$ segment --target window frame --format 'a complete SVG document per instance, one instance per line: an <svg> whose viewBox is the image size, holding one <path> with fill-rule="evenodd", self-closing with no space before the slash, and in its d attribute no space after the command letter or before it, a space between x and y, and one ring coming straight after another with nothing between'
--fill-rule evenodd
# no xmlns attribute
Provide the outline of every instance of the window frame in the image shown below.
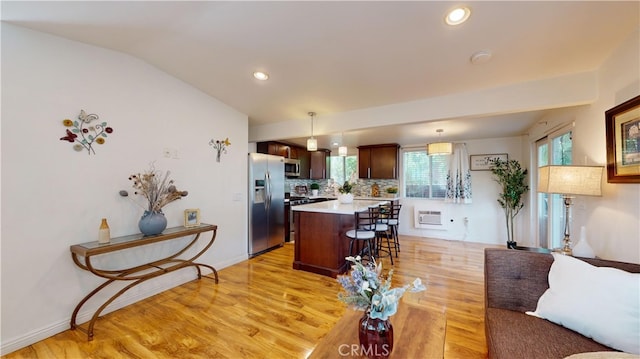
<svg viewBox="0 0 640 359"><path fill-rule="evenodd" d="M418 199L439 200L444 201L446 197L447 174L449 165L449 156L443 155L446 160L444 169L441 173L440 184L438 181L434 181L434 164L433 160L435 156L430 156L428 155L425 147L408 147L401 149L400 174L400 192L403 197L414 199ZM407 177L405 171L407 168L405 154L413 152L423 152L428 161L429 171L428 179L429 183L425 185L428 186L428 197L420 196L409 196L406 188L407 184ZM435 197L434 194L434 186L444 186L441 191L443 195Z"/></svg>
<svg viewBox="0 0 640 359"><path fill-rule="evenodd" d="M564 219L565 213L562 195L541 193L537 192L534 198L536 205L535 211L534 224L537 233L536 240L538 246L550 249L561 247L564 230ZM539 167L542 165L571 165L574 161L573 157L573 145L575 142L575 132L572 125L568 124L556 129L544 135L533 143L535 165L531 167L535 169L532 178L538 179ZM572 145L569 150L570 156L566 158L563 151L558 153L554 147L554 141L568 134ZM540 159L539 148L546 145L546 161L542 164ZM555 158L559 154L564 156L561 158Z"/></svg>

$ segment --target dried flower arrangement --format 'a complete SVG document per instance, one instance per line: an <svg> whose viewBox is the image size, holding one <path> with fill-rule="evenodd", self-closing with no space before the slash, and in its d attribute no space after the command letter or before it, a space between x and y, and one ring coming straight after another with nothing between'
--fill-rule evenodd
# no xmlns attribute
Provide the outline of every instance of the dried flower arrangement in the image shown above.
<svg viewBox="0 0 640 359"><path fill-rule="evenodd" d="M213 147L216 151L216 161L220 163L220 159L221 153L227 153L226 148L227 147L231 145L228 136L224 141L220 140L215 140L211 139L208 144Z"/></svg>
<svg viewBox="0 0 640 359"><path fill-rule="evenodd" d="M393 268L387 274L386 279L383 279L382 268L382 263L378 264L374 261L363 264L360 256L354 257L349 256L345 259L352 263L352 269L349 275L344 275L338 276L337 280L342 286L343 291L338 294L338 299L354 308L354 309L368 312L370 318L385 320L396 313L399 300L408 289L411 292L417 292L427 290L420 278L416 278L412 284L408 284L401 287L391 288Z"/></svg>
<svg viewBox="0 0 640 359"><path fill-rule="evenodd" d="M148 202L146 208L137 202L136 203L149 212L162 212L161 209L166 205L172 202L188 195L188 191L179 191L174 184L174 180L169 179L170 172L163 173L157 170L152 164L149 170L142 173L133 174L128 178L133 182L132 186L135 190L134 194L144 196ZM124 197L128 196L128 191L122 190L119 194Z"/></svg>

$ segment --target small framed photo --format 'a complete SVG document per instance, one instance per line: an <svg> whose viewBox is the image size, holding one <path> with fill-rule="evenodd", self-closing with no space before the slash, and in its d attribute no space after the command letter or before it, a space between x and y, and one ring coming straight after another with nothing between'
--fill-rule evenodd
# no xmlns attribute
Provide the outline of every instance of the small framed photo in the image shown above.
<svg viewBox="0 0 640 359"><path fill-rule="evenodd" d="M491 160L499 159L503 161L508 161L508 154L478 154L476 155L470 155L470 170L475 171L489 171L491 168Z"/></svg>
<svg viewBox="0 0 640 359"><path fill-rule="evenodd" d="M192 227L199 226L200 224L200 210L198 209L186 209L184 212L184 227Z"/></svg>

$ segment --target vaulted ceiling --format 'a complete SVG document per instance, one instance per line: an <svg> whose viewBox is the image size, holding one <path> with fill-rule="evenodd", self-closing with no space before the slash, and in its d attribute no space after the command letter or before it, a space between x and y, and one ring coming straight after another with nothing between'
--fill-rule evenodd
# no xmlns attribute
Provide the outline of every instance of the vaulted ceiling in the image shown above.
<svg viewBox="0 0 640 359"><path fill-rule="evenodd" d="M192 85L247 115L251 128L298 120L308 125L308 111L315 111L319 117L408 102L506 86L596 70L626 38L640 26L640 2L554 1L469 1L464 4L473 11L468 21L457 27L446 25L443 19L447 10L459 4L449 1L414 1L410 2L380 1L259 1L255 2L181 1L148 2L144 1L44 1L2 1L2 21L130 54ZM485 138L521 134L545 109L532 112L494 114L482 124L466 119L469 133L481 133ZM364 138L380 136L393 140L393 135L405 142L416 141L416 122L392 127L354 128L346 134ZM477 51L488 51L490 60L472 64L471 58ZM269 80L260 82L251 75L257 70L269 73Z"/></svg>

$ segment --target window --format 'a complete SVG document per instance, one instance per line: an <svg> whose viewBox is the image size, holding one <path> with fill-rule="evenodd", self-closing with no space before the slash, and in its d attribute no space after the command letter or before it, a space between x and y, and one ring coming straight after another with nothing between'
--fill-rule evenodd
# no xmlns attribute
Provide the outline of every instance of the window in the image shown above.
<svg viewBox="0 0 640 359"><path fill-rule="evenodd" d="M546 248L557 248L562 247L564 235L564 203L561 195L557 194L538 193L537 207L538 231L539 246ZM537 152L536 150L537 167L549 165L572 165L572 133L570 129L565 128L559 130L536 142Z"/></svg>
<svg viewBox="0 0 640 359"><path fill-rule="evenodd" d="M446 179L448 164L448 156L428 156L425 149L420 150L405 150L403 153L403 176L404 196L412 198L445 198L446 192Z"/></svg>
<svg viewBox="0 0 640 359"><path fill-rule="evenodd" d="M357 156L330 156L330 172L331 176L335 183L342 185L345 181L351 177L354 172L357 177L357 171L358 167Z"/></svg>

